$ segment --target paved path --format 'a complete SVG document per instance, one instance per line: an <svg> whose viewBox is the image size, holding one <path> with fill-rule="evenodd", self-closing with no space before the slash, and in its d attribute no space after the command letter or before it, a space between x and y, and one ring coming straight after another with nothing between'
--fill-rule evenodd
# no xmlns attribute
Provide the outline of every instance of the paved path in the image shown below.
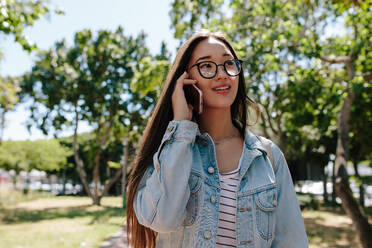
<svg viewBox="0 0 372 248"><path fill-rule="evenodd" d="M104 242L100 248L129 248L128 244L127 246L127 241L126 226L123 226L119 231L112 236L106 241Z"/></svg>

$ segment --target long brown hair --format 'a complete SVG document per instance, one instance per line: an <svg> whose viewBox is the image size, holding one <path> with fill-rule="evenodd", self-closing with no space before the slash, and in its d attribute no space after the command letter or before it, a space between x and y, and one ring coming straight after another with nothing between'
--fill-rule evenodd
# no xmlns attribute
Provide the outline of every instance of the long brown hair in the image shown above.
<svg viewBox="0 0 372 248"><path fill-rule="evenodd" d="M175 86L176 81L186 69L192 53L197 44L203 40L212 37L224 43L229 49L235 58L237 58L236 53L224 35L220 33L214 33L204 30L196 33L185 42L178 51L176 58L168 73L166 81L153 113L147 125L144 133L139 151L137 155L134 167L129 178L127 196L127 232L128 244L130 244L135 248L149 247L154 248L156 240L157 233L151 229L140 224L138 221L133 207L134 199L139 183L147 168L152 165L152 159L155 152L157 151L168 124L173 118L173 114L171 97ZM231 107L231 114L232 120L238 120L242 125L235 125L244 138L245 129L247 122L248 115L247 104L255 109L257 116L259 116L259 110L257 104L247 96L243 70L239 75L239 82L237 95Z"/></svg>

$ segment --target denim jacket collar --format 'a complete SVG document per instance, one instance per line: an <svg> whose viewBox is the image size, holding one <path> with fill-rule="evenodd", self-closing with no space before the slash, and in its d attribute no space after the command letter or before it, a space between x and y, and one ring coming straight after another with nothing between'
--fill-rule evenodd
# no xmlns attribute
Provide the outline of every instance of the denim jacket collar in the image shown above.
<svg viewBox="0 0 372 248"><path fill-rule="evenodd" d="M254 150L255 149L260 150L260 151L265 153L266 154L267 152L265 147L259 138L247 129L245 129L245 135L244 139L245 147L246 148L250 150ZM197 128L196 139L196 140L200 140L202 142L206 140L206 134L203 134L201 133L199 128Z"/></svg>
<svg viewBox="0 0 372 248"><path fill-rule="evenodd" d="M243 152L242 154L244 163L242 163L243 165L240 170L240 178L241 178L245 175L251 164L254 159L259 156L266 155L268 154L264 145L259 138L247 129L245 129L244 146ZM200 130L201 129L197 128L196 137L196 142L200 142L202 145L204 142L204 145L208 144L208 140L207 133L201 134ZM208 168L204 168L205 170Z"/></svg>

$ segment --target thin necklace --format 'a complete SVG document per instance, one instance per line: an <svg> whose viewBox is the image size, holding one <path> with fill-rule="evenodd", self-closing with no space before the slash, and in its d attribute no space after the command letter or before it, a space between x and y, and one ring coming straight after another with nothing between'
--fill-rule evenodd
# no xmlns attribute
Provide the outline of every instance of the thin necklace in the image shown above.
<svg viewBox="0 0 372 248"><path fill-rule="evenodd" d="M241 136L239 135L241 134L232 134L234 135L227 136L221 139L217 140L214 141L215 145L218 145L222 143L227 140L237 137Z"/></svg>

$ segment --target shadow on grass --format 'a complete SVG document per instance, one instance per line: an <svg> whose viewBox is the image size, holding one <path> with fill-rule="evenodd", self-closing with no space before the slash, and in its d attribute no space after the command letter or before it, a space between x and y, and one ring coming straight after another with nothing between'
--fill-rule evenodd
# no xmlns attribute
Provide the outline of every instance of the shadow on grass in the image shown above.
<svg viewBox="0 0 372 248"><path fill-rule="evenodd" d="M99 210L92 210L92 205L88 204L75 207L55 208L48 208L41 210L30 210L21 208L11 209L4 209L0 208L0 221L6 224L10 224L32 222L36 222L44 220L50 220L62 218L71 218L71 219L79 217L92 217L91 225L97 222L103 222L107 221L111 217L125 217L125 212L122 208L116 207L101 206Z"/></svg>
<svg viewBox="0 0 372 248"><path fill-rule="evenodd" d="M341 248L360 247L355 238L355 232L352 227L352 226L345 223L337 226L330 225L324 224L328 222L324 217L318 216L314 218L304 218L307 233L310 244L318 246L315 247L326 247Z"/></svg>

